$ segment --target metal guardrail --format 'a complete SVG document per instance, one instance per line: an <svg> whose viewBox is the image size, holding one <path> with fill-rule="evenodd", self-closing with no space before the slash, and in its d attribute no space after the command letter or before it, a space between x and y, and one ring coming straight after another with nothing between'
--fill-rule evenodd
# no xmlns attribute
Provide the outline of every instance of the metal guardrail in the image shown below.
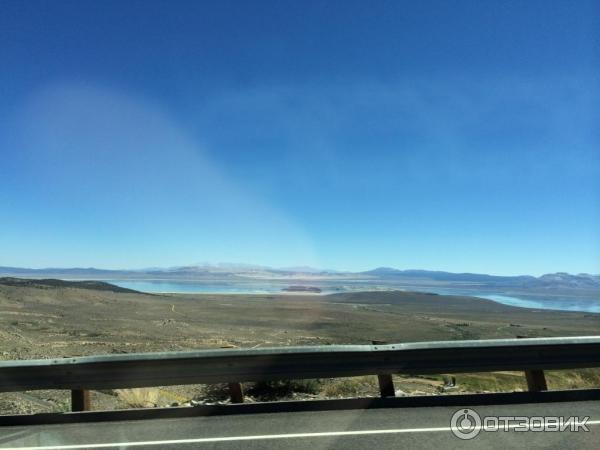
<svg viewBox="0 0 600 450"><path fill-rule="evenodd" d="M505 371L526 371L530 390L545 390L544 370L549 370L600 367L600 336L587 337L514 339L426 342L379 345L344 345L242 349L225 349L179 352L112 355L56 359L0 361L0 392L10 392L43 389L72 389L74 410L90 409L85 391L92 390L195 384L229 383L235 387L238 382L283 379L298 379L405 373L418 374ZM390 393L390 386L385 386L385 391Z"/></svg>

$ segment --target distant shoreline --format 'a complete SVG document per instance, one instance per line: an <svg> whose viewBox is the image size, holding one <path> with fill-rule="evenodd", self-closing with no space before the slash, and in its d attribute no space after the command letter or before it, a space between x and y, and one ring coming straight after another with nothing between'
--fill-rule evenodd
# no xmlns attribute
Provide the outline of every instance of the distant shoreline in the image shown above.
<svg viewBox="0 0 600 450"><path fill-rule="evenodd" d="M407 292L430 293L442 295L474 297L509 306L552 311L576 311L590 313L600 313L600 298L558 298L550 295L546 297L520 295L512 292L484 291L448 287L416 286L412 287L387 285L388 286L358 284L354 286L350 284L328 286L324 283L316 286L321 289L320 293L306 291L292 292L283 290L291 285L279 282L269 283L232 283L228 286L218 282L180 282L153 280L102 280L122 287L132 289L147 293L161 294L193 294L216 295L305 295L320 296L338 293L395 292ZM166 285L165 289L160 289L161 285ZM181 291L176 287L181 286Z"/></svg>
<svg viewBox="0 0 600 450"><path fill-rule="evenodd" d="M578 297L563 295L559 292L539 293L522 293L511 290L489 289L457 285L398 285L373 281L366 283L359 280L344 280L344 282L324 282L316 283L312 280L294 280L294 284L280 280L237 279L177 280L159 278L149 279L122 279L89 277L89 279L75 278L59 278L45 277L45 279L59 279L65 282L81 283L86 282L104 282L122 288L149 294L185 295L275 295L296 296L300 295L321 296L338 293L395 292L407 292L430 293L441 295L474 297L509 306L552 311L576 311L590 313L600 313L600 296L582 296ZM43 279L38 277L21 277L25 280L38 280ZM309 287L320 288L321 292L310 292ZM296 289L288 290L295 285Z"/></svg>

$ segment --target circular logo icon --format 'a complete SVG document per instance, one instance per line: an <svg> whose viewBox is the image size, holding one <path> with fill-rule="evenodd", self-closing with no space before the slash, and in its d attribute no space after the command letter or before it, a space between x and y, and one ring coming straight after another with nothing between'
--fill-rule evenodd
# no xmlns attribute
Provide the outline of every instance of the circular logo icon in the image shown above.
<svg viewBox="0 0 600 450"><path fill-rule="evenodd" d="M454 435L459 438L465 440L473 439L475 437L481 432L481 419L478 413L471 409L460 409L454 413L451 419L451 430Z"/></svg>

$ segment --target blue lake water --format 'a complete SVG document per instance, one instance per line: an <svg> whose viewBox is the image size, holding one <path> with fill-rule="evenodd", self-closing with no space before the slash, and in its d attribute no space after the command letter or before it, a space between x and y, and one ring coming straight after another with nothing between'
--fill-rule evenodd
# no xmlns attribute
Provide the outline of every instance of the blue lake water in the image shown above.
<svg viewBox="0 0 600 450"><path fill-rule="evenodd" d="M229 294L250 294L273 293L281 293L283 288L289 285L287 284L276 285L272 283L249 283L245 284L224 282L217 284L213 281L208 282L194 281L174 281L152 280L103 280L118 286L143 292L152 293L186 293Z"/></svg>
<svg viewBox="0 0 600 450"><path fill-rule="evenodd" d="M524 296L526 295L518 296L512 294L481 292L474 290L440 288L427 288L414 290L425 290L442 295L456 295L473 296L489 300L506 305L511 306L536 309L542 309L566 311L574 311L600 313L600 298L580 298L574 297L568 298L564 297Z"/></svg>
<svg viewBox="0 0 600 450"><path fill-rule="evenodd" d="M505 305L530 308L539 309L547 309L567 311L576 311L600 313L600 300L588 299L541 298L532 299L530 298L522 298L505 295L493 294L469 294L482 298L494 301Z"/></svg>
<svg viewBox="0 0 600 450"><path fill-rule="evenodd" d="M247 282L209 281L137 280L103 280L116 285L122 287L150 293L174 293L241 294L268 294L283 293L282 289L290 285L316 285L322 288L324 294L336 292L348 292L382 290L382 285L370 285L363 282L345 280L341 283L314 283L286 280L268 280L264 281L256 280L251 280ZM431 292L443 295L463 295L479 297L510 306L568 311L576 311L600 313L600 299L580 298L564 298L532 296L517 296L500 293L480 292L474 290L401 285L403 286L384 285L383 290L407 290Z"/></svg>

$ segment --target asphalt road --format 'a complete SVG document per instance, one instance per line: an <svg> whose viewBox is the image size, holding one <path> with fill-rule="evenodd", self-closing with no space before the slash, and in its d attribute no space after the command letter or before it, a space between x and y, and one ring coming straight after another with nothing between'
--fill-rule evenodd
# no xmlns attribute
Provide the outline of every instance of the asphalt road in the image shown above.
<svg viewBox="0 0 600 450"><path fill-rule="evenodd" d="M434 407L271 413L110 422L73 424L0 427L0 448L49 450L94 448L175 449L198 449L248 450L270 448L279 448L299 450L336 449L351 450L408 448L413 449L435 448L439 450L470 448L515 448L598 449L600 440L600 401L524 404L466 407L476 411L481 416L589 416L588 432L517 431L513 428L508 431L481 431L471 440L458 439L451 431L450 420L459 407Z"/></svg>

